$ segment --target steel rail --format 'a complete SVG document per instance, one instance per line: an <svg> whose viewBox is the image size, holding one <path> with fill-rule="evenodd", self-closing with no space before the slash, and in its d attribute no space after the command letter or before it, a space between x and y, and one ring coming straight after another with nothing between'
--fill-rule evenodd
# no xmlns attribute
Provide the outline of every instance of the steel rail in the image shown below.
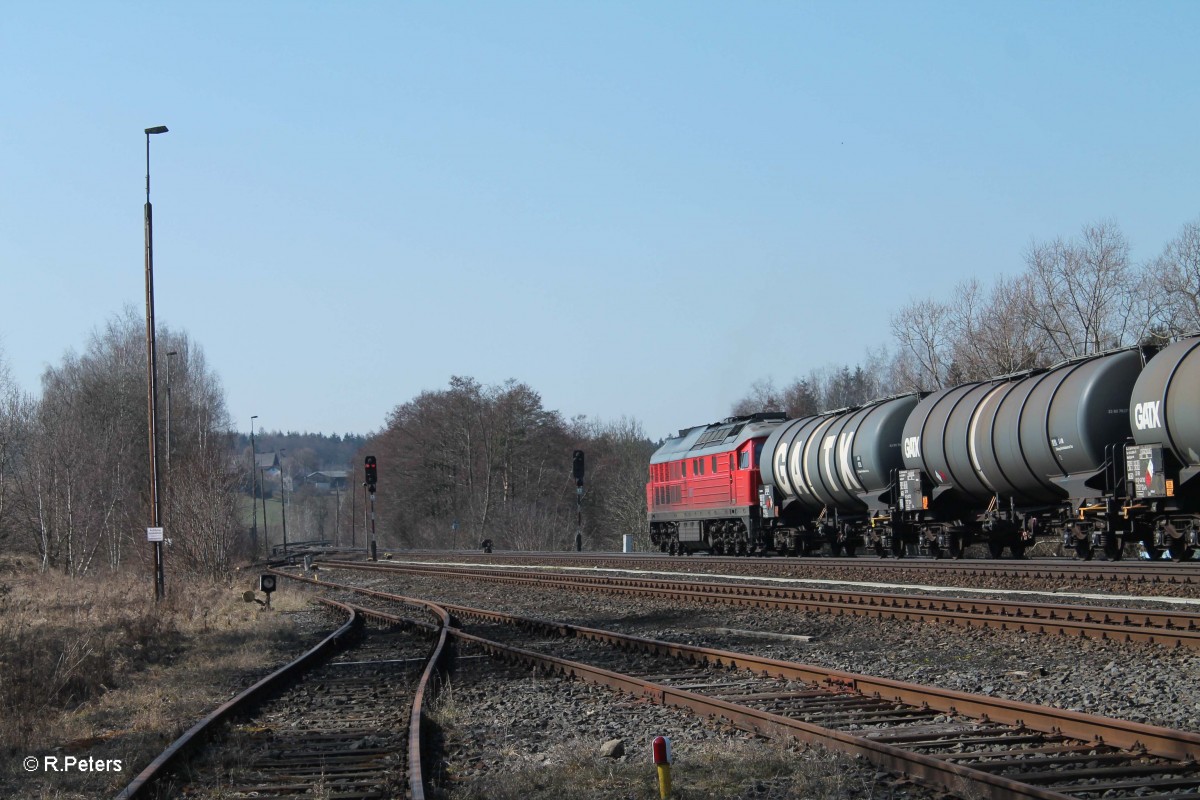
<svg viewBox="0 0 1200 800"><path fill-rule="evenodd" d="M361 622L356 611L346 604L321 598L321 602L341 609L348 614L348 619L343 625L305 653L257 682L214 710L190 728L163 751L146 767L116 796L116 800L129 800L145 796L146 791L172 767L220 722L250 706L265 694L283 685L342 642Z"/></svg>
<svg viewBox="0 0 1200 800"><path fill-rule="evenodd" d="M564 636L573 636L728 668L747 669L771 677L798 680L910 705L1018 727L1155 756L1193 766L1200 758L1200 734L978 695L721 650L668 642L465 606L442 603L452 616L470 617L512 625L532 626ZM879 742L683 690L483 639L453 627L450 634L496 653L509 653L559 671L703 714L720 716L748 730L778 734L782 733L807 741L835 741L841 749L860 754L886 769L903 772L954 791L958 780L965 779L988 788L990 797L1062 798L1066 795L955 764L953 760L914 753ZM393 601L398 597L385 592L320 580L312 582L330 588Z"/></svg>
<svg viewBox="0 0 1200 800"><path fill-rule="evenodd" d="M445 652L445 647L450 628L450 615L444 607L421 599L390 595L389 599L411 605L423 607L439 619L440 624L436 625L356 606L355 611L363 616L433 630L438 634L415 692L409 722L408 761L409 790L411 800L424 800L424 783L422 771L421 730L425 694L436 681L437 670ZM277 569L270 569L273 574L324 587L325 582Z"/></svg>
<svg viewBox="0 0 1200 800"><path fill-rule="evenodd" d="M509 645L451 628L450 635L494 655L535 665L547 671L652 700L658 704L681 708L703 717L719 717L744 730L774 737L788 736L801 741L824 744L835 743L840 750L864 757L881 768L909 775L929 784L953 790L961 788L964 781L986 787L986 797L992 800L1024 799L1031 800L1066 800L1070 796L955 764L949 760L912 752L894 746L689 691L651 682L626 674ZM363 606L348 604L362 614L385 620L399 621L403 618ZM361 590L365 594L377 597L387 597L386 593Z"/></svg>
<svg viewBox="0 0 1200 800"><path fill-rule="evenodd" d="M970 795L995 800L1025 799L1032 800L1067 800L1067 795L962 766L951 761L901 749L891 745L689 691L651 682L591 665L531 651L486 639L454 628L451 634L459 640L476 645L486 651L502 657L520 659L554 673L650 699L659 704L688 710L699 716L724 719L743 730L776 738L790 737L800 741L832 746L844 752L862 756L880 768L912 777L928 785L934 785L953 791L961 791L965 782L983 788L985 792Z"/></svg>
<svg viewBox="0 0 1200 800"><path fill-rule="evenodd" d="M1112 583L1126 582L1147 584L1192 585L1200 583L1200 561L1185 562L1124 560L1119 562L1026 559L1012 560L905 558L901 559L869 557L848 558L818 557L671 557L666 555L605 553L565 555L561 553L501 552L485 555L477 552L449 551L405 551L405 558L449 558L493 563L502 562L576 566L583 564L611 567L663 569L671 565L683 565L698 571L713 569L737 570L751 567L758 571L793 574L796 569L812 568L829 569L852 569L864 575L902 572L927 575L940 573L954 575L1065 580L1082 580Z"/></svg>
<svg viewBox="0 0 1200 800"><path fill-rule="evenodd" d="M537 625L548 631L619 645L634 645L645 651L708 663L721 667L748 669L775 677L843 687L866 695L997 722L1021 726L1046 733L1058 733L1086 741L1091 739L1125 749L1140 750L1169 759L1200 761L1200 734L1010 700L915 684L900 681L722 650L669 642L569 624L450 604L443 604L452 615L470 616L510 625Z"/></svg>
<svg viewBox="0 0 1200 800"><path fill-rule="evenodd" d="M529 586L592 590L621 594L687 599L696 601L868 617L940 622L967 627L988 627L1025 632L1049 633L1114 641L1138 641L1200 650L1200 613L1165 610L1020 602L936 596L804 589L757 584L717 583L672 579L509 572L501 570L368 563L349 561L322 561L326 567L456 577Z"/></svg>

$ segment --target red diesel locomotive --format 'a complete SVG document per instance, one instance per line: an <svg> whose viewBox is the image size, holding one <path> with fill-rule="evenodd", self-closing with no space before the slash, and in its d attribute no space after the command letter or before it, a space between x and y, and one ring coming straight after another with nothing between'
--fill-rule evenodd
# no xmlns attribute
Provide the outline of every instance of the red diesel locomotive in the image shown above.
<svg viewBox="0 0 1200 800"><path fill-rule="evenodd" d="M787 417L783 413L770 412L729 418L721 422L682 430L663 444L651 458L646 490L651 540L661 551L673 554L703 550L718 554L745 555L762 549L760 495L761 481L759 466L763 446L767 438Z"/></svg>

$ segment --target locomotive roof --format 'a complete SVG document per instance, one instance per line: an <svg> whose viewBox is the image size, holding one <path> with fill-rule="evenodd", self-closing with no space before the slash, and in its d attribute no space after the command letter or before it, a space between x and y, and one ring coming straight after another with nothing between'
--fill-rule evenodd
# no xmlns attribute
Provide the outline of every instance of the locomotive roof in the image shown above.
<svg viewBox="0 0 1200 800"><path fill-rule="evenodd" d="M681 430L677 436L667 439L650 459L650 464L661 463L716 452L724 452L734 449L750 439L767 436L782 422L788 418L782 412L764 412L747 416L728 418L720 422Z"/></svg>

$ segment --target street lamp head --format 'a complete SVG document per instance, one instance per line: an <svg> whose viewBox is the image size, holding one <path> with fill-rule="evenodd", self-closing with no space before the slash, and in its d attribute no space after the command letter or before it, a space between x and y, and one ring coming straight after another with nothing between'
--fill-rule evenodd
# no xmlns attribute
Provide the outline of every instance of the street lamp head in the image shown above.
<svg viewBox="0 0 1200 800"><path fill-rule="evenodd" d="M251 418L253 420L258 418L258 415L252 415Z"/></svg>
<svg viewBox="0 0 1200 800"><path fill-rule="evenodd" d="M170 356L174 356L178 355L178 351L170 351L165 355Z"/></svg>
<svg viewBox="0 0 1200 800"><path fill-rule="evenodd" d="M144 132L148 135L155 134L160 134L168 132L167 126L156 126L154 127L146 128Z"/></svg>

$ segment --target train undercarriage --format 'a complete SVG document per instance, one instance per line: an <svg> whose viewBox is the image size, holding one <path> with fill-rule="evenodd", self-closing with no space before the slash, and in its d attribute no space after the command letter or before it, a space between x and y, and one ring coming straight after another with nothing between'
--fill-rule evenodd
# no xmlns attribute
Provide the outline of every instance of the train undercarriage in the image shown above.
<svg viewBox="0 0 1200 800"><path fill-rule="evenodd" d="M679 556L703 551L714 555L741 556L763 555L798 556L828 555L852 557L863 551L882 557L964 558L972 546L983 545L991 558L1024 558L1028 550L1039 542L1054 542L1081 560L1137 558L1187 560L1200 553L1200 517L1185 514L1123 515L1119 509L1116 513L1097 505L1044 507L1019 513L991 511L974 519L935 520L897 512L870 517L841 518L834 514L806 521L760 520L750 517L651 522L651 542L661 552Z"/></svg>

